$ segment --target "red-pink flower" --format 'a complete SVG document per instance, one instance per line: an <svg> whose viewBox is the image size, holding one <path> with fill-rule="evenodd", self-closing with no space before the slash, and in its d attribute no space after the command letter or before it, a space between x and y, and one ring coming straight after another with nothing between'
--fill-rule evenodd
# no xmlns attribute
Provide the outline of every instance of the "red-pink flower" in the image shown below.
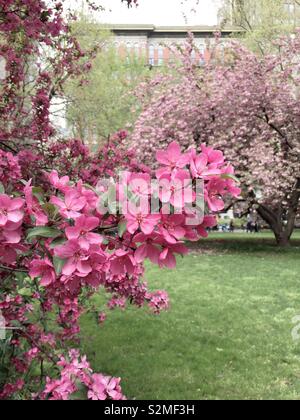
<svg viewBox="0 0 300 420"><path fill-rule="evenodd" d="M184 224L185 220L185 216L181 214L173 214L169 215L162 215L160 227L159 225L159 231L167 242L171 244L175 244L180 240L184 238L185 234L185 230L182 225Z"/></svg>
<svg viewBox="0 0 300 420"><path fill-rule="evenodd" d="M224 164L225 159L223 154L221 151L213 149L212 147L208 147L204 144L202 144L201 147L202 152L205 156L206 155L208 163L212 169L212 167L217 167L223 164Z"/></svg>
<svg viewBox="0 0 300 420"><path fill-rule="evenodd" d="M218 178L214 178L210 181L209 181L206 187L205 192L205 197L209 207L211 211L216 212L223 210L225 205L223 200L222 197L225 193L226 182L223 180Z"/></svg>
<svg viewBox="0 0 300 420"><path fill-rule="evenodd" d="M153 264L158 264L160 253L160 249L156 245L163 242L159 239L159 235L145 235L142 233L138 233L134 238L134 243L141 244L137 248L134 255L135 261L138 263L142 263L147 257ZM156 242L154 241L159 240Z"/></svg>
<svg viewBox="0 0 300 420"><path fill-rule="evenodd" d="M169 246L162 251L159 258L159 265L162 267L166 267L172 269L176 267L176 259L174 254L177 253L181 255L185 255L188 253L188 249L181 243L177 243L177 244Z"/></svg>
<svg viewBox="0 0 300 420"><path fill-rule="evenodd" d="M28 214L34 217L36 226L45 226L48 222L48 216L44 213L38 200L33 194L33 189L31 186L31 181L25 186L24 191L25 197Z"/></svg>
<svg viewBox="0 0 300 420"><path fill-rule="evenodd" d="M217 221L215 216L209 215L211 216L205 216L202 224L198 226L197 225L197 230L198 234L202 237L207 237L208 235L207 228L211 228L217 225Z"/></svg>
<svg viewBox="0 0 300 420"><path fill-rule="evenodd" d="M241 195L241 188L238 187L237 188L235 179L230 179L230 176L233 176L235 173L235 171L232 165L228 165L223 171L222 169L222 174L229 177L226 180L226 189L228 193L237 198Z"/></svg>
<svg viewBox="0 0 300 420"><path fill-rule="evenodd" d="M101 374L92 374L92 383L89 388L88 394L88 398L92 400L104 400L108 399L115 400L121 400L125 398L122 394L120 386L120 378L109 377Z"/></svg>
<svg viewBox="0 0 300 420"><path fill-rule="evenodd" d="M221 173L221 169L217 169L217 165L209 164L209 160L208 155L204 153L202 154L197 154L196 150L192 148L191 155L190 168L192 176L195 178L210 179L208 178L214 175L218 175Z"/></svg>
<svg viewBox="0 0 300 420"><path fill-rule="evenodd" d="M196 196L192 186L192 180L190 177L189 172L180 170L172 177L165 174L160 178L159 183L159 196L162 203L169 203L173 205L176 209L182 209L186 204L190 204L194 202Z"/></svg>
<svg viewBox="0 0 300 420"><path fill-rule="evenodd" d="M58 172L55 170L53 170L48 176L50 182L52 186L61 191L64 192L68 189L68 185L70 181L69 177L67 176L65 176L61 178L59 178Z"/></svg>
<svg viewBox="0 0 300 420"><path fill-rule="evenodd" d="M65 244L55 248L54 253L57 256L62 259L66 259L67 260L62 270L62 275L69 276L75 273L80 276L84 277L88 275L92 271L92 267L89 258L89 254L82 248L77 240L70 240Z"/></svg>
<svg viewBox="0 0 300 420"><path fill-rule="evenodd" d="M99 219L95 217L88 217L83 215L77 218L75 222L75 226L66 228L65 232L68 240L77 240L81 248L88 250L91 244L100 244L102 241L102 236L98 234L90 232L95 229L99 226Z"/></svg>
<svg viewBox="0 0 300 420"><path fill-rule="evenodd" d="M127 231L132 234L136 233L140 229L144 234L148 235L152 233L157 225L160 219L160 214L149 214L149 210L146 205L137 206L129 204L128 212L125 217L127 221Z"/></svg>
<svg viewBox="0 0 300 420"><path fill-rule="evenodd" d="M13 199L8 196L4 194L0 194L0 228L5 228L9 223L14 224L19 223L23 218L24 214L23 210L24 200L17 198Z"/></svg>
<svg viewBox="0 0 300 420"><path fill-rule="evenodd" d="M143 174L136 173L138 174L133 173L135 174L130 174L129 178L127 182L130 190L132 192L138 196L142 197L146 196L147 197L151 192L151 179L149 174Z"/></svg>
<svg viewBox="0 0 300 420"><path fill-rule="evenodd" d="M130 251L126 251L121 249L117 249L111 257L110 261L110 265L111 273L114 275L123 275L126 273L130 274L129 275L133 274L135 266L136 266L136 262L133 255Z"/></svg>
<svg viewBox="0 0 300 420"><path fill-rule="evenodd" d="M50 284L55 283L56 277L55 271L53 265L49 259L45 258L46 259L35 259L31 261L30 266L29 274L31 278L34 278L41 277L41 281L40 284L45 287L49 286Z"/></svg>
<svg viewBox="0 0 300 420"><path fill-rule="evenodd" d="M68 219L75 219L81 216L80 211L85 207L86 203L86 199L82 196L75 190L69 189L66 193L63 200L55 196L51 197L50 202L55 205L60 209L60 214L64 217Z"/></svg>
<svg viewBox="0 0 300 420"><path fill-rule="evenodd" d="M189 162L190 158L190 154L182 154L181 149L178 143L174 141L168 147L166 151L160 150L156 152L156 158L158 162L165 166L157 171L157 177L159 178L165 174L170 174L175 169L181 169L185 167Z"/></svg>

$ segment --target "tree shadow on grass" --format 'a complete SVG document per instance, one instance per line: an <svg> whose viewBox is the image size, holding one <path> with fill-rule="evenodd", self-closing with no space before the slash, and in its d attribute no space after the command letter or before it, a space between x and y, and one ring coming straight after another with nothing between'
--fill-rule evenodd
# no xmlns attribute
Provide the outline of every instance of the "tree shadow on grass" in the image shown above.
<svg viewBox="0 0 300 420"><path fill-rule="evenodd" d="M261 234L243 236L231 234L227 236L220 234L220 237L216 238L210 238L194 243L189 242L188 245L192 252L197 253L209 254L242 253L254 253L291 254L295 254L300 252L300 239L292 239L289 247L282 248L277 245L275 240L271 237L267 238L259 235Z"/></svg>

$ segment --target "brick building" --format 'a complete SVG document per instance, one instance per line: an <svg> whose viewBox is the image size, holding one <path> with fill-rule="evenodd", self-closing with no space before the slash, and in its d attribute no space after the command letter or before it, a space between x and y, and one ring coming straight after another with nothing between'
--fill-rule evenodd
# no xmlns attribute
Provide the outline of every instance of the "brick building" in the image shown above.
<svg viewBox="0 0 300 420"><path fill-rule="evenodd" d="M198 51L194 51L195 61L199 66L203 65L210 60L215 42L215 34L218 30L217 27L203 26L184 27L178 26L166 26L166 27L150 25L144 25L109 25L108 28L112 31L115 36L115 46L118 50L121 56L125 56L130 53L134 53L140 57L145 57L145 62L152 66L161 66L167 63L171 59L169 47L174 44L179 45L183 44L186 39L189 31L193 33L197 50ZM221 31L221 41L218 47L221 53L227 38L234 36L239 30L232 28L227 28Z"/></svg>

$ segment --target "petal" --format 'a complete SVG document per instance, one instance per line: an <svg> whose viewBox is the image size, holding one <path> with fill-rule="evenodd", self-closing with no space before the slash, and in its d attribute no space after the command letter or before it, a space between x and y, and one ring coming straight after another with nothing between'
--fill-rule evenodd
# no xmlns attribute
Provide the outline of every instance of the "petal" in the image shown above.
<svg viewBox="0 0 300 420"><path fill-rule="evenodd" d="M137 263L141 263L146 259L147 255L147 246L146 244L142 244L135 252L135 259Z"/></svg>
<svg viewBox="0 0 300 420"><path fill-rule="evenodd" d="M156 152L156 160L160 163L165 165L169 165L170 163L168 156L168 153L164 151L160 150Z"/></svg>
<svg viewBox="0 0 300 420"><path fill-rule="evenodd" d="M140 227L142 231L145 235L150 235L154 230L156 223L154 223L150 220L147 219L143 221L142 222L140 226Z"/></svg>
<svg viewBox="0 0 300 420"><path fill-rule="evenodd" d="M8 216L7 217L9 221L16 223L20 222L23 218L24 215L22 211L15 210L15 211L8 212Z"/></svg>
<svg viewBox="0 0 300 420"><path fill-rule="evenodd" d="M63 268L62 270L62 274L69 276L73 274L76 270L76 260L75 262L74 258L70 258L66 263Z"/></svg>
<svg viewBox="0 0 300 420"><path fill-rule="evenodd" d="M67 238L67 239L71 240L74 239L78 239L78 238L80 234L80 228L76 227L67 227L65 231Z"/></svg>
<svg viewBox="0 0 300 420"><path fill-rule="evenodd" d="M20 198L16 198L16 199L11 200L11 202L9 206L9 210L14 211L14 210L18 210L22 208L24 204L24 200Z"/></svg>
<svg viewBox="0 0 300 420"><path fill-rule="evenodd" d="M180 158L181 154L181 149L179 145L176 141L174 141L168 146L167 151L168 156L171 161L176 161Z"/></svg>

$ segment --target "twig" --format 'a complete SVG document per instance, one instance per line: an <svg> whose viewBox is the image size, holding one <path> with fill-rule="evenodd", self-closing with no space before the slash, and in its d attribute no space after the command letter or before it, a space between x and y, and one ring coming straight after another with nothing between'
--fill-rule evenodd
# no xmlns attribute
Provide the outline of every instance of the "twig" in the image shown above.
<svg viewBox="0 0 300 420"><path fill-rule="evenodd" d="M1 265L0 266L0 270L8 271L9 272L13 272L28 273L28 270L22 269L13 268Z"/></svg>

